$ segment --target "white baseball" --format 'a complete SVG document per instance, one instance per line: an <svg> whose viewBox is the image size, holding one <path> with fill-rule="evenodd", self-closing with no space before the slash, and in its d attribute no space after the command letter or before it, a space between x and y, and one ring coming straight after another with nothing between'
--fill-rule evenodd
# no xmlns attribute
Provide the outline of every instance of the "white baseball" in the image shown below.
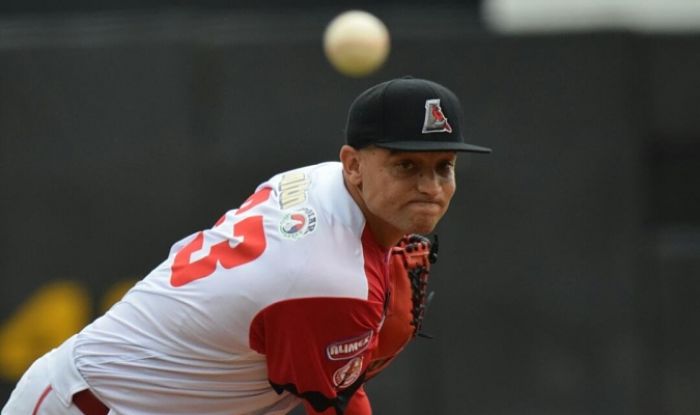
<svg viewBox="0 0 700 415"><path fill-rule="evenodd" d="M332 65L342 74L353 77L360 77L368 75L378 69L385 61L390 51L390 38L388 30L384 23L375 16L367 12L358 10L353 10L342 13L336 17L328 24L323 37L324 52Z"/></svg>

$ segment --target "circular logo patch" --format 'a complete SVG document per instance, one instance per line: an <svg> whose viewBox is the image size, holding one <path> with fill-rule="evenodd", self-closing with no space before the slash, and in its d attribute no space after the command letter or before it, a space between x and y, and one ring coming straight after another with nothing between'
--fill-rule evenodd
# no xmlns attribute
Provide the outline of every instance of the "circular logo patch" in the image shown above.
<svg viewBox="0 0 700 415"><path fill-rule="evenodd" d="M281 235L287 238L296 240L314 231L316 226L316 214L313 209L305 207L306 208L299 209L284 216L280 223L279 228Z"/></svg>
<svg viewBox="0 0 700 415"><path fill-rule="evenodd" d="M352 385L359 377L361 375L363 356L358 356L349 361L349 362L337 370L333 375L333 382L336 387L341 388L346 388Z"/></svg>

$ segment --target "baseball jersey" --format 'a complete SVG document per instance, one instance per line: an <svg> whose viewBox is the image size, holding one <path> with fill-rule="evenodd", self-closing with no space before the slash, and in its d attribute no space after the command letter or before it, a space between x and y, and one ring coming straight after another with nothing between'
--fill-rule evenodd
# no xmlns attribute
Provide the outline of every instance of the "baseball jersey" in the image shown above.
<svg viewBox="0 0 700 415"><path fill-rule="evenodd" d="M329 162L280 173L264 183L237 209L227 212L212 228L193 234L174 245L167 259L133 287L116 305L77 335L73 352L76 366L97 396L116 413L126 415L181 414L287 414L302 398L317 411L343 409L354 393L366 400L361 386L371 351L376 347L389 289L387 280L389 250L378 245L367 227L363 214L344 186L341 163Z"/></svg>

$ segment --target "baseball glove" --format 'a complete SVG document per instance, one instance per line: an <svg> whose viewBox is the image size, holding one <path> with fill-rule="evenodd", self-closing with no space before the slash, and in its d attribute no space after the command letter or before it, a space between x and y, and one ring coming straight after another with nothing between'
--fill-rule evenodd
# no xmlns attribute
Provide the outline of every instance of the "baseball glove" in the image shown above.
<svg viewBox="0 0 700 415"><path fill-rule="evenodd" d="M421 332L426 309L434 293L428 293L428 283L431 265L437 261L438 241L436 235L433 242L421 235L413 234L404 237L391 251L391 257L389 281L390 294L385 303L385 319L379 334L378 346L373 353L367 372L367 379L374 376L386 367L411 340L417 336L432 337Z"/></svg>

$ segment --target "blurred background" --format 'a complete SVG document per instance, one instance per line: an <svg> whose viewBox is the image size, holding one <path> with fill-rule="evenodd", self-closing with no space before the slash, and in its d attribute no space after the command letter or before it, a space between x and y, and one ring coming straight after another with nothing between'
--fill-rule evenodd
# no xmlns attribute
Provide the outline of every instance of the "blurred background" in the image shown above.
<svg viewBox="0 0 700 415"><path fill-rule="evenodd" d="M337 158L348 105L358 93L377 82L407 74L433 79L453 89L463 99L468 141L495 149L491 155L460 158L458 188L451 211L438 229L442 252L431 283L437 293L424 327L436 340L418 339L368 388L376 414L578 415L583 414L696 414L700 408L700 4L694 0L625 1L549 0L313 1L260 0L256 2L211 0L93 1L4 0L0 5L0 279L0 402L4 403L19 376L33 360L99 315L129 286L165 258L172 243L197 230L211 226L223 212L240 204L259 182L285 169ZM323 53L321 38L328 21L346 9L365 9L382 19L391 33L392 49L386 65L367 78L349 78L332 69Z"/></svg>

